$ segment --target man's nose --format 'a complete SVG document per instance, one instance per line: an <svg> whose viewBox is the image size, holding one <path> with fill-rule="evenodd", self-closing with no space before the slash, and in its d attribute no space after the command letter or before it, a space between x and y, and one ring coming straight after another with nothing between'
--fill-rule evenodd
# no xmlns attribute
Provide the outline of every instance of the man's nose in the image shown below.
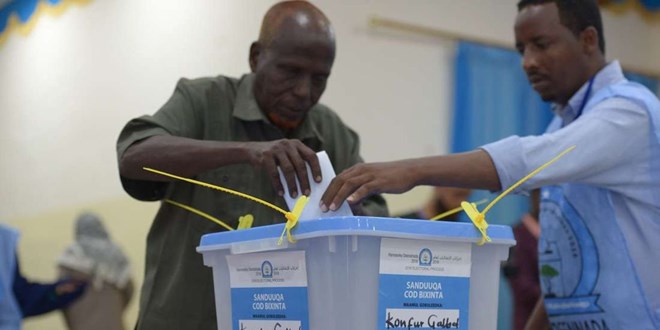
<svg viewBox="0 0 660 330"><path fill-rule="evenodd" d="M306 100L310 98L311 92L311 77L310 77L303 75L298 80L295 86L293 91L295 96L301 99L302 99Z"/></svg>
<svg viewBox="0 0 660 330"><path fill-rule="evenodd" d="M537 56L531 51L527 50L526 49L522 55L522 67L524 71L528 73L531 72L535 71L538 67L538 61Z"/></svg>

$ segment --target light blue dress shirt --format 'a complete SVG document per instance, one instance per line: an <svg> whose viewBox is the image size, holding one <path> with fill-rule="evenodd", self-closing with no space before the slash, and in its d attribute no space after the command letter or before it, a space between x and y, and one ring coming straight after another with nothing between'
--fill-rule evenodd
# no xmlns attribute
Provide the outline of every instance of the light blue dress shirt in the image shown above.
<svg viewBox="0 0 660 330"><path fill-rule="evenodd" d="M565 106L554 105L556 116L545 135L524 137L512 136L481 147L491 156L503 189L508 188L525 175L571 146L575 149L518 188L519 192L546 186L561 186L556 190L544 190L542 199L550 204L546 209L558 213L573 213L575 218L587 218L588 225L581 228L562 229L567 232L586 232L598 238L599 220L592 217L612 217L612 222L601 221L610 233L603 232L601 238L613 233L622 237L618 255L625 255L625 263L630 263L632 273L629 285L641 288L644 317L653 319L656 327L660 324L660 281L658 275L660 268L660 157L660 131L657 125L660 109L657 99L639 85L628 84L618 62L614 61L601 70L594 78L591 92L587 93L588 83L584 84ZM614 269L615 265L608 265L607 252L615 245L596 240L596 260L590 265L587 257L583 256L582 274L586 266L598 269ZM614 86L624 86L625 91L650 101L645 104L627 97L600 97L597 103L591 101L591 96L602 95ZM574 286L569 286L574 296L584 283L584 277ZM614 326L623 324L625 315L614 316ZM593 299L606 304L607 298L599 292ZM584 253L590 246L581 241L577 249ZM582 114L578 115L586 95L589 101ZM625 308L613 307L611 312L623 314ZM569 203L557 202L552 197L561 198L561 194ZM605 281L597 272L594 281ZM570 302L563 301L560 305L569 306ZM609 208L613 211L600 214ZM606 292L601 283L600 291ZM542 213L541 220L543 228L544 217ZM563 214L567 219L572 215ZM580 233L575 239L580 241ZM546 297L546 310L549 305Z"/></svg>
<svg viewBox="0 0 660 330"><path fill-rule="evenodd" d="M22 315L17 301L14 295L13 288L14 278L16 267L16 246L18 238L18 232L0 223L0 330L19 330L21 326Z"/></svg>

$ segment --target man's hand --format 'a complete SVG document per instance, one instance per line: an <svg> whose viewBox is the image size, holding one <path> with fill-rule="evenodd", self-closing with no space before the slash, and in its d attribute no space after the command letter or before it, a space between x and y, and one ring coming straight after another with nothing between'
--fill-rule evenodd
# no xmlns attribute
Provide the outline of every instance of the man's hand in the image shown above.
<svg viewBox="0 0 660 330"><path fill-rule="evenodd" d="M322 211L336 210L345 199L351 204L359 203L365 198L374 194L389 193L403 193L418 185L445 186L462 187L474 189L500 190L501 186L497 172L490 156L482 148L474 151L456 154L418 158L390 162L366 164L358 164L346 170L333 179L322 198L319 206Z"/></svg>
<svg viewBox="0 0 660 330"><path fill-rule="evenodd" d="M551 328L547 313L544 306L543 298L541 297L537 302L525 326L524 330L550 330Z"/></svg>
<svg viewBox="0 0 660 330"><path fill-rule="evenodd" d="M296 186L296 177L298 180L303 194L308 195L311 193L310 184L307 173L306 162L310 165L312 176L316 182L320 182L322 178L319 162L315 152L298 140L291 140L283 139L274 141L249 143L250 164L265 169L269 176L274 189L280 196L284 196L284 189L279 177L278 166L282 171L290 191L291 198L295 198L299 195Z"/></svg>
<svg viewBox="0 0 660 330"><path fill-rule="evenodd" d="M136 180L169 181L170 179L143 170L143 167L151 167L181 176L191 177L210 170L229 165L249 163L254 166L265 170L271 179L272 186L280 196L284 196L284 190L276 167L281 167L286 182L291 189L291 195L294 199L299 193L296 188L295 179L299 179L301 192L308 196L311 192L306 165L310 164L311 174L315 181L321 182L321 171L318 159L315 152L300 141L284 139L264 142L210 141L205 141L168 135L156 135L132 145L125 152L120 161L120 173L123 177Z"/></svg>
<svg viewBox="0 0 660 330"><path fill-rule="evenodd" d="M365 198L375 194L388 193L402 193L408 191L416 185L416 179L411 166L414 164L408 160L390 162L366 164L358 164L344 171L333 179L322 198L320 207L323 212L330 210L335 210L346 200L352 205L359 203Z"/></svg>
<svg viewBox="0 0 660 330"><path fill-rule="evenodd" d="M61 296L71 294L75 294L84 290L87 284L86 281L70 279L64 279L59 281L55 287L55 291L56 295Z"/></svg>

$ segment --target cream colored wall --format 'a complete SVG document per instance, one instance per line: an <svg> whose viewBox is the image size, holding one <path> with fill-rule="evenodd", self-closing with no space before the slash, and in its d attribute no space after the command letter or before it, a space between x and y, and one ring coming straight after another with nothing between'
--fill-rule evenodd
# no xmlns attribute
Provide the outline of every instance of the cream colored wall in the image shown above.
<svg viewBox="0 0 660 330"><path fill-rule="evenodd" d="M119 130L129 118L155 111L169 96L178 78L220 74L237 75L247 71L247 49L257 34L260 19L273 0L200 0L192 1L164 0L92 0L89 5L72 8L58 18L46 17L40 20L28 38L14 35L0 48L0 159L0 220L21 229L20 256L25 275L38 280L54 280L54 260L72 238L73 220L80 210L94 210L103 217L111 233L125 248L133 264L138 285L142 280L145 235L158 204L134 202L123 193L117 178L114 144ZM371 162L445 153L448 149L451 115L453 41L431 39L399 32L367 27L367 21L371 14L513 44L512 24L515 14L515 0L339 0L320 0L315 2L334 22L338 40L338 54L328 88L321 101L336 109L345 121L362 135L363 157ZM622 15L604 14L608 55L639 67L660 72L660 27L629 12ZM429 192L429 187L420 187L407 194L387 197L394 213L419 205ZM26 329L64 329L58 314L26 321ZM136 318L136 298L131 306L126 324L132 325Z"/></svg>

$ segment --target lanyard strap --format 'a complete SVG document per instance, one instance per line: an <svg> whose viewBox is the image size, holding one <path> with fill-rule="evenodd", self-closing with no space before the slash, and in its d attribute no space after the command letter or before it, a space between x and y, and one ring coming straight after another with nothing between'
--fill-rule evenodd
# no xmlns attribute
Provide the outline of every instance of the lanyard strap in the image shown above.
<svg viewBox="0 0 660 330"><path fill-rule="evenodd" d="M577 119L581 116L586 105L588 101L592 88L595 77L594 75L589 81L589 83L585 94L580 107L578 110L576 115L573 121Z"/></svg>
<svg viewBox="0 0 660 330"><path fill-rule="evenodd" d="M594 75L590 80L580 106L577 110L575 117L570 121L572 122L576 120L581 116L586 105L588 101L592 88L595 77ZM566 119L564 119L561 126L563 127L567 125L566 123Z"/></svg>

